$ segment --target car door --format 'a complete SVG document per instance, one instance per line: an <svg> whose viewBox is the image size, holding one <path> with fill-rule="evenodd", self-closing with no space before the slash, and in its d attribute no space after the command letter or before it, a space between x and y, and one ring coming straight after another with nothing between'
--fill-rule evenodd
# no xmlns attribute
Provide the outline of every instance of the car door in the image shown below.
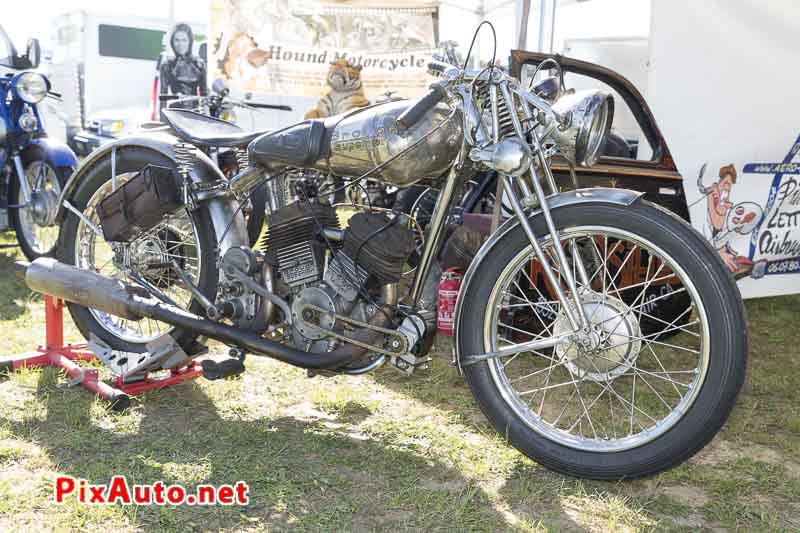
<svg viewBox="0 0 800 533"><path fill-rule="evenodd" d="M511 54L511 73L526 84L537 66L546 59L555 59L562 66L566 87L595 87L611 93L615 103L615 124L625 122L628 137L615 132L617 142L620 137L627 143L627 150L618 148L613 155L602 155L595 166L588 168L576 167L575 172L580 187L616 187L642 191L647 199L666 207L688 221L689 217L683 186L683 179L678 170L663 136L650 109L640 91L627 79L618 73L600 65L559 55L513 50ZM553 162L553 171L559 186L564 189L573 188L568 165L563 158L556 157Z"/></svg>

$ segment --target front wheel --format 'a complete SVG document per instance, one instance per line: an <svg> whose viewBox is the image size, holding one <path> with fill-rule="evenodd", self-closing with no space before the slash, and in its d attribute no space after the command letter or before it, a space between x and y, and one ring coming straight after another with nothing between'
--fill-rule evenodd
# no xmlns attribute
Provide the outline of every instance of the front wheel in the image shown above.
<svg viewBox="0 0 800 533"><path fill-rule="evenodd" d="M53 254L58 240L59 226L53 222L53 215L57 208L60 193L72 171L71 167L56 167L50 162L41 148L37 146L27 149L22 156L23 176L16 176L12 179L9 198L14 207L10 209L10 220L20 246L26 258L31 261L39 257ZM19 180L25 179L31 192L31 200L27 203Z"/></svg>
<svg viewBox="0 0 800 533"><path fill-rule="evenodd" d="M540 242L551 259L558 244L568 253L578 248L586 275L582 280L578 261L571 261L568 267L578 279L578 291L590 328L578 343L574 339L554 347L486 361L463 368L465 376L480 407L495 428L525 455L558 472L595 479L621 479L653 474L682 462L707 444L722 426L733 407L745 375L747 340L745 315L738 289L711 246L695 230L672 214L648 202L639 201L628 207L606 204L563 207L552 212L561 242L556 244L548 237ZM506 346L567 334L572 331L563 305L550 295L557 293L544 278L540 264L520 226L506 233L479 265L465 293L457 337L460 357L495 351ZM536 235L548 235L541 216L531 221ZM673 307L667 320L653 309L668 303ZM562 290L570 297L560 271L555 271Z"/></svg>

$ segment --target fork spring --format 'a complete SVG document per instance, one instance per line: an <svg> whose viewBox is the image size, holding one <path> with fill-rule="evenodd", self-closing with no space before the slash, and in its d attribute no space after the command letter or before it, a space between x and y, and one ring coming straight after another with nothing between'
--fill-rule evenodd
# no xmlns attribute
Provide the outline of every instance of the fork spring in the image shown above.
<svg viewBox="0 0 800 533"><path fill-rule="evenodd" d="M236 148L236 158L239 172L241 171L249 166L249 159L247 150L242 148Z"/></svg>
<svg viewBox="0 0 800 533"><path fill-rule="evenodd" d="M503 97L498 97L498 126L500 139L510 134L515 133L513 122L508 108ZM491 109L491 101L488 83L482 83L478 85L477 94L479 102L481 102L482 112Z"/></svg>

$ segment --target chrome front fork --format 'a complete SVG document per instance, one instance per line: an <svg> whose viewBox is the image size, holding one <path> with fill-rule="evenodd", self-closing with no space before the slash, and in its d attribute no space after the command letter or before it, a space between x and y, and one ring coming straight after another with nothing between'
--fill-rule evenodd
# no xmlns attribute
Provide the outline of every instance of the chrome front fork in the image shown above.
<svg viewBox="0 0 800 533"><path fill-rule="evenodd" d="M549 282L553 288L574 333L587 331L589 324L573 272L569 265L560 237L554 223L540 178L537 174L535 162L530 165L531 182L555 250L557 266L567 284L574 306L569 306L569 300L554 272L549 259L542 248L530 224L529 218L519 200L513 178L508 175L503 175L504 184L515 215L529 240ZM517 106L506 82L500 82L499 88L511 117L515 132L521 141L527 145L526 134L516 113ZM535 154L544 172L552 193L557 193L557 187L535 131L529 132L533 140ZM577 245L572 238L569 243L570 251L578 273L584 286L588 286L589 280L583 265ZM533 117L527 104L524 100L521 104L528 118ZM524 181L520 179L520 185L527 197L529 191Z"/></svg>
<svg viewBox="0 0 800 533"><path fill-rule="evenodd" d="M18 154L13 157L13 160L22 195L26 206L29 205L32 199L32 191L26 175L20 154Z"/></svg>

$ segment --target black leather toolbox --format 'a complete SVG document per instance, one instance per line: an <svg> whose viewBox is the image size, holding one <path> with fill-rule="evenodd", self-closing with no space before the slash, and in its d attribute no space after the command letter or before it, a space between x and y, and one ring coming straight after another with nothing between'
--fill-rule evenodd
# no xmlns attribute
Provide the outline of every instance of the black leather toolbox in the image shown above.
<svg viewBox="0 0 800 533"><path fill-rule="evenodd" d="M128 242L158 224L166 214L172 212L183 204L179 187L172 169L153 165L148 165L135 176L126 182L100 202L96 208L105 239L111 242Z"/></svg>

